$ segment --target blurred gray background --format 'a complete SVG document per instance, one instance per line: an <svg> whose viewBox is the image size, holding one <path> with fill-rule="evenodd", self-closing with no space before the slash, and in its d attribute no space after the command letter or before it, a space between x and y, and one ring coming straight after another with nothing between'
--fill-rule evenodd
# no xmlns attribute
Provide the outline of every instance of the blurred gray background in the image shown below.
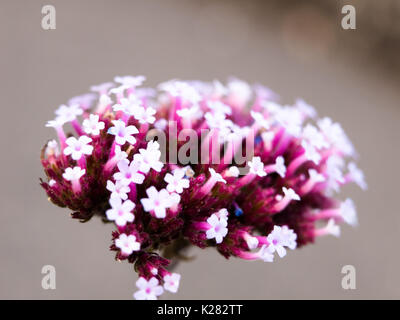
<svg viewBox="0 0 400 320"><path fill-rule="evenodd" d="M342 124L358 150L361 168L365 171L370 190L364 193L352 186L343 190L344 196L353 197L358 207L360 225L356 230L343 226L341 238L322 238L315 244L293 252L271 264L225 259L213 250L194 249L189 253L196 256L196 261L180 264L177 270L183 276L179 293L163 295L171 299L289 299L314 298L321 299L400 298L399 215L399 127L400 113L399 70L400 10L398 1L345 1L357 8L357 30L343 30L340 25L342 1L270 1L196 1L192 0L132 1L30 1L2 0L0 4L1 172L0 196L0 298L71 299L131 299L137 277L130 264L115 262L109 249L112 225L106 226L96 219L85 224L71 219L68 210L58 208L48 202L38 180L43 175L39 159L40 148L55 133L43 124L52 117L54 109L73 96L86 92L90 85L112 80L115 75L147 75L149 86L171 78L211 80L226 78L233 75L248 81L264 83L281 95L283 102L290 103L299 96L317 107L320 115L328 115ZM56 7L57 30L45 31L41 28L41 7L50 3ZM48 264L55 265L57 274L57 290L43 290L41 286L41 267ZM348 264L355 265L357 272L357 290L341 289L341 267Z"/></svg>

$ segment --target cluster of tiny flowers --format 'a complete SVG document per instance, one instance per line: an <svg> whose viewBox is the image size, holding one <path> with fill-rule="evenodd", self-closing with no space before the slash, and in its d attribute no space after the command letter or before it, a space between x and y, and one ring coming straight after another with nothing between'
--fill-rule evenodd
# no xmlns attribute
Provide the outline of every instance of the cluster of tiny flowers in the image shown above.
<svg viewBox="0 0 400 320"><path fill-rule="evenodd" d="M40 182L52 203L72 210L72 217L86 222L95 214L116 225L110 249L115 252L116 258L133 264L139 276L134 299L157 299L164 291L177 292L181 275L169 271L170 258L162 254L175 243L182 242L203 248L213 247L225 257L272 262L275 256L284 257L288 251L313 242L317 237L330 234L340 236L340 223L357 224L356 208L351 198L341 201L334 197L343 185L354 182L363 189L367 187L363 174L353 161L355 150L340 125L329 118L318 119L315 109L300 98L292 105L281 105L273 91L260 85L251 85L238 79L230 79L228 83L172 80L161 84L155 89L143 87L145 76L120 76L109 82L90 87L92 92L71 99L67 105L61 105L55 112L55 118L45 125L55 129L59 140L50 140L42 150L41 161L47 178ZM198 150L197 161L184 161L188 157L178 157L190 151L184 141L175 138L186 130L194 134ZM252 154L242 163L237 162L235 155L250 138L253 147ZM164 146L174 146L176 157L163 151ZM154 138L153 132L163 132L166 141ZM208 134L202 137L203 130L208 130ZM217 154L220 161L212 161Z"/></svg>

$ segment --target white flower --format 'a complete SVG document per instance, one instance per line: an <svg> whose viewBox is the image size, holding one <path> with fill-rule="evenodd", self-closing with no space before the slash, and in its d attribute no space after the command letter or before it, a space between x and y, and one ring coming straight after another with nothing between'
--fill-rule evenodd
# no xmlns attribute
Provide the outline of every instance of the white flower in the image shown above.
<svg viewBox="0 0 400 320"><path fill-rule="evenodd" d="M156 119L154 116L156 114L156 110L150 107L146 108L142 107L140 107L134 115L135 119L139 121L139 123L143 124L146 123L152 124L154 123Z"/></svg>
<svg viewBox="0 0 400 320"><path fill-rule="evenodd" d="M321 156L317 149L315 148L309 143L304 140L303 140L301 144L305 151L304 155L305 155L306 159L311 161L318 165L321 159Z"/></svg>
<svg viewBox="0 0 400 320"><path fill-rule="evenodd" d="M159 130L161 131L165 130L166 126L167 126L168 122L166 119L162 118L158 120L154 123L154 127Z"/></svg>
<svg viewBox="0 0 400 320"><path fill-rule="evenodd" d="M68 101L69 105L77 105L81 107L82 109L86 110L90 108L93 102L97 99L97 95L93 93L87 93L72 98Z"/></svg>
<svg viewBox="0 0 400 320"><path fill-rule="evenodd" d="M346 155L351 156L355 154L354 148L352 144L346 135L344 131L339 123L333 123L331 119L326 117L318 121L318 125L328 141L336 148L342 152Z"/></svg>
<svg viewBox="0 0 400 320"><path fill-rule="evenodd" d="M54 139L48 142L45 150L46 156L53 156L51 155L58 156L60 153L60 149L59 151L58 143Z"/></svg>
<svg viewBox="0 0 400 320"><path fill-rule="evenodd" d="M117 162L122 160L127 159L128 155L126 152L121 150L121 146L117 145L115 147L115 153L114 157L115 157Z"/></svg>
<svg viewBox="0 0 400 320"><path fill-rule="evenodd" d="M349 198L345 200L345 201L341 203L340 208L340 214L344 221L348 224L354 227L358 225L357 213L356 210L355 205L351 198Z"/></svg>
<svg viewBox="0 0 400 320"><path fill-rule="evenodd" d="M295 200L298 201L300 200L300 196L291 188L289 188L283 187L282 190L285 196L286 197L291 200Z"/></svg>
<svg viewBox="0 0 400 320"><path fill-rule="evenodd" d="M171 192L182 193L184 188L188 188L189 186L189 180L185 178L184 179L185 174L185 170L181 169L179 170L174 170L173 175L169 173L166 174L164 178L165 182L169 183L168 184L166 188L169 192Z"/></svg>
<svg viewBox="0 0 400 320"><path fill-rule="evenodd" d="M63 174L63 178L68 181L78 181L84 174L85 176L86 170L84 169L82 169L78 166L73 167L75 168L66 168L65 172Z"/></svg>
<svg viewBox="0 0 400 320"><path fill-rule="evenodd" d="M261 133L261 137L264 144L265 149L270 150L272 147L272 143L275 137L275 135L274 131L265 131Z"/></svg>
<svg viewBox="0 0 400 320"><path fill-rule="evenodd" d="M164 292L163 287L159 285L159 281L154 277L153 277L147 281L145 278L141 277L137 280L136 285L139 289L138 291L134 293L133 297L137 300L156 300L158 296L159 296Z"/></svg>
<svg viewBox="0 0 400 320"><path fill-rule="evenodd" d="M231 107L225 104L220 101L208 101L207 106L208 104L209 109L210 109L215 113L221 113L227 115L231 115L232 112Z"/></svg>
<svg viewBox="0 0 400 320"><path fill-rule="evenodd" d="M110 82L106 82L98 85L94 85L90 87L90 90L94 92L104 93L106 92L114 86L114 83Z"/></svg>
<svg viewBox="0 0 400 320"><path fill-rule="evenodd" d="M251 115L256 123L261 127L265 129L269 129L270 125L268 121L261 113L253 111L250 111Z"/></svg>
<svg viewBox="0 0 400 320"><path fill-rule="evenodd" d="M125 201L128 197L128 195L127 195L130 191L130 190L129 186L124 184L120 181L116 181L116 183L114 183L108 179L106 187L111 193L111 197L115 197L120 198Z"/></svg>
<svg viewBox="0 0 400 320"><path fill-rule="evenodd" d="M273 262L274 256L272 252L270 251L270 247L266 245L263 245L260 249L258 253L259 258L265 262Z"/></svg>
<svg viewBox="0 0 400 320"><path fill-rule="evenodd" d="M223 179L222 175L216 172L213 168L209 168L209 172L210 172L212 178L217 182L221 182L226 184L226 180L224 179Z"/></svg>
<svg viewBox="0 0 400 320"><path fill-rule="evenodd" d="M344 160L340 157L333 155L328 158L326 166L327 182L327 186L329 193L332 189L336 192L338 192L340 188L340 184L345 182L345 180L343 176L342 169L342 168L344 164Z"/></svg>
<svg viewBox="0 0 400 320"><path fill-rule="evenodd" d="M115 125L113 127L109 128L108 133L114 135L115 135L115 139L116 143L120 145L124 145L127 141L128 142L133 145L136 143L136 139L133 136L133 134L137 134L139 132L135 126L131 125L126 127L125 123L121 120L114 120L111 122Z"/></svg>
<svg viewBox="0 0 400 320"><path fill-rule="evenodd" d="M181 198L179 194L175 193L170 193L170 206L171 208L178 205L180 202Z"/></svg>
<svg viewBox="0 0 400 320"><path fill-rule="evenodd" d="M119 104L115 104L112 108L113 108L114 112L122 111L124 113L128 115L133 116L139 113L141 108L143 108L143 106L142 102L136 95L132 94L130 94L128 98L123 98L121 99Z"/></svg>
<svg viewBox="0 0 400 320"><path fill-rule="evenodd" d="M275 102L271 101L263 101L261 104L261 106L271 114L277 114L282 110L282 106L279 104Z"/></svg>
<svg viewBox="0 0 400 320"><path fill-rule="evenodd" d="M249 249L252 250L257 248L259 243L258 239L257 238L253 236L247 235L245 238L245 240Z"/></svg>
<svg viewBox="0 0 400 320"><path fill-rule="evenodd" d="M83 110L81 109L79 105L75 104L70 106L62 105L55 111L55 113L56 115L65 122L70 122L76 119L76 117L83 114Z"/></svg>
<svg viewBox="0 0 400 320"><path fill-rule="evenodd" d="M125 233L121 233L123 234L120 234L119 238L115 240L115 245L120 249L122 254L126 256L128 256L134 252L132 251L139 251L140 249L140 243L136 241L136 237L133 235L129 235L128 237Z"/></svg>
<svg viewBox="0 0 400 320"><path fill-rule="evenodd" d="M159 149L160 145L157 141L152 140L148 142L146 149L139 149L139 153L134 154L134 161L140 163L140 171L144 173L148 173L152 169L158 172L160 172L164 164L160 161L161 153Z"/></svg>
<svg viewBox="0 0 400 320"><path fill-rule="evenodd" d="M220 98L219 97L225 96L228 92L227 88L219 81L218 80L214 80L213 83L213 93L216 97Z"/></svg>
<svg viewBox="0 0 400 320"><path fill-rule="evenodd" d="M52 187L58 183L53 179L51 179L48 183L50 187Z"/></svg>
<svg viewBox="0 0 400 320"><path fill-rule="evenodd" d="M111 105L112 101L112 99L106 94L102 94L99 99L99 106L100 106L104 108L106 106Z"/></svg>
<svg viewBox="0 0 400 320"><path fill-rule="evenodd" d="M117 87L115 87L109 90L108 94L114 94L118 96L123 96L124 91L130 87L125 85L121 85Z"/></svg>
<svg viewBox="0 0 400 320"><path fill-rule="evenodd" d="M95 136L100 134L100 130L103 130L105 126L105 123L103 122L99 122L99 115L91 114L90 115L89 119L85 119L83 122L83 128L85 132L85 133L95 135Z"/></svg>
<svg viewBox="0 0 400 320"><path fill-rule="evenodd" d="M253 157L251 161L248 162L248 166L250 167L250 173L255 174L261 177L263 177L267 175L267 174L264 170L264 165L261 161L261 158L259 157Z"/></svg>
<svg viewBox="0 0 400 320"><path fill-rule="evenodd" d="M109 201L111 208L106 211L106 215L109 221L115 221L116 225L121 227L125 226L127 222L133 222L135 217L132 211L135 207L135 205L131 200L127 200L123 202L122 202L121 198L117 197L111 197Z"/></svg>
<svg viewBox="0 0 400 320"><path fill-rule="evenodd" d="M252 90L250 85L246 82L239 79L233 78L228 82L227 86L229 93L229 97L239 104L246 104L250 99L252 95Z"/></svg>
<svg viewBox="0 0 400 320"><path fill-rule="evenodd" d="M207 239L211 239L215 238L216 243L218 244L222 242L223 238L227 235L228 231L227 226L227 220L223 218L218 218L217 214L213 214L207 219L207 223L211 226L210 227L206 232L206 235Z"/></svg>
<svg viewBox="0 0 400 320"><path fill-rule="evenodd" d="M303 120L302 114L301 113L298 109L291 107L285 107L278 110L277 111L275 115L276 117L277 122L283 126L289 134L293 135L294 137L298 137L301 133L302 129L301 128Z"/></svg>
<svg viewBox="0 0 400 320"><path fill-rule="evenodd" d="M283 245L293 250L297 247L297 241L296 243L297 238L297 234L291 229L289 229L286 225L281 227L281 231L282 241Z"/></svg>
<svg viewBox="0 0 400 320"><path fill-rule="evenodd" d="M46 124L45 126L47 127L51 127L57 129L57 128L61 128L67 121L62 117L57 117L53 120L49 120Z"/></svg>
<svg viewBox="0 0 400 320"><path fill-rule="evenodd" d="M225 114L221 113L213 113L207 112L204 117L205 117L207 124L210 129L216 128L215 129L223 130L224 128L228 128L232 127L232 121L227 119L226 118Z"/></svg>
<svg viewBox="0 0 400 320"><path fill-rule="evenodd" d="M201 117L202 115L202 113L198 106L199 105L194 105L189 108L183 108L176 111L177 115L182 118L185 119L197 119Z"/></svg>
<svg viewBox="0 0 400 320"><path fill-rule="evenodd" d="M297 99L295 103L295 106L306 116L311 118L315 118L317 115L317 113L314 107L305 102L303 99Z"/></svg>
<svg viewBox="0 0 400 320"><path fill-rule="evenodd" d="M180 198L175 192L173 196L165 189L159 191L153 186L146 190L148 198L144 198L140 200L143 206L144 210L148 212L153 211L156 217L160 219L166 217L166 209L171 207L176 204L177 199L176 195Z"/></svg>
<svg viewBox="0 0 400 320"><path fill-rule="evenodd" d="M285 256L286 254L286 250L284 247L286 244L286 240L283 235L282 232L282 228L279 226L275 225L273 230L271 232L267 237L267 240L269 244L269 249L272 254L276 251L281 258Z"/></svg>
<svg viewBox="0 0 400 320"><path fill-rule="evenodd" d="M328 148L329 144L326 140L323 134L314 126L310 124L307 124L304 128L302 134L303 138L309 142L312 146L319 150L324 148Z"/></svg>
<svg viewBox="0 0 400 320"><path fill-rule="evenodd" d="M125 185L129 185L131 183L142 184L144 180L145 176L139 172L140 163L133 161L129 164L129 160L123 160L118 162L117 167L118 165L119 172L116 172L113 177L117 181L121 181L121 183Z"/></svg>
<svg viewBox="0 0 400 320"><path fill-rule="evenodd" d="M191 102L193 104L195 104L202 100L200 95L195 88L186 82L176 80L172 80L167 82L162 83L158 86L160 90L168 92L171 96L176 97L181 97L183 100Z"/></svg>
<svg viewBox="0 0 400 320"><path fill-rule="evenodd" d="M239 169L235 166L231 166L231 168L230 166L227 172L227 176L234 177L238 177L240 173Z"/></svg>
<svg viewBox="0 0 400 320"><path fill-rule="evenodd" d="M348 164L348 166L349 174L352 180L363 190L367 190L368 187L366 182L365 179L364 174L361 169L360 170L354 162L352 162Z"/></svg>
<svg viewBox="0 0 400 320"><path fill-rule="evenodd" d="M142 85L142 84L146 79L146 77L142 75L136 76L131 76L127 75L129 76L116 76L114 79L114 81L128 87L136 87Z"/></svg>
<svg viewBox="0 0 400 320"><path fill-rule="evenodd" d="M74 137L69 137L66 141L67 146L64 150L64 154L67 156L71 155L72 159L74 160L78 160L84 155L91 155L94 147L88 144L93 140L87 136L79 136L79 140Z"/></svg>
<svg viewBox="0 0 400 320"><path fill-rule="evenodd" d="M218 212L213 213L220 219L223 219L228 220L229 213L227 209L225 208L220 209Z"/></svg>
<svg viewBox="0 0 400 320"><path fill-rule="evenodd" d="M310 179L315 183L317 183L325 181L325 177L317 171L314 169L309 169L308 171Z"/></svg>
<svg viewBox="0 0 400 320"><path fill-rule="evenodd" d="M178 291L181 275L176 273L171 273L173 274L168 274L164 276L163 281L164 279L164 289L173 293L175 293Z"/></svg>
<svg viewBox="0 0 400 320"><path fill-rule="evenodd" d="M340 237L340 227L335 223L334 219L330 219L327 224L324 228L325 234L330 234L336 237Z"/></svg>
<svg viewBox="0 0 400 320"><path fill-rule="evenodd" d="M285 177L286 171L286 167L284 163L284 158L282 156L278 156L275 161L275 171L283 178Z"/></svg>

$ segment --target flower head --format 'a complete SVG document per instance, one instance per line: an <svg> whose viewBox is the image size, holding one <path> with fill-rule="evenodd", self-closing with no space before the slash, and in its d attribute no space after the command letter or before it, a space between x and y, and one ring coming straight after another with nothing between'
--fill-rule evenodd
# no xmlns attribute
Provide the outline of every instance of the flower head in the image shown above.
<svg viewBox="0 0 400 320"><path fill-rule="evenodd" d="M157 89L140 87L145 80L145 76L117 76L113 81L90 87L97 94L89 93L70 99L69 105L61 105L56 111L56 117L45 125L55 129L59 141L50 140L41 151L41 160L46 176L40 183L51 202L72 211L72 217L86 222L96 215L114 222L110 248L119 260L134 264L134 269L138 274L137 291L133 296L138 299L155 299L165 291L177 292L181 275L168 271L170 262L184 255L179 250L184 246L211 247L227 258L232 257L273 262L275 254L283 258L291 250L313 243L322 235L340 235L340 224L344 222L354 226L358 221L354 202L350 199L340 202L334 197L344 185L354 182L365 190L367 186L364 175L354 162L355 150L342 127L329 118L318 119L315 108L299 98L291 105L282 105L277 94L260 85L253 86L239 79L230 79L225 85L216 80L212 82L172 80L160 84ZM78 116L84 117L81 127Z"/></svg>

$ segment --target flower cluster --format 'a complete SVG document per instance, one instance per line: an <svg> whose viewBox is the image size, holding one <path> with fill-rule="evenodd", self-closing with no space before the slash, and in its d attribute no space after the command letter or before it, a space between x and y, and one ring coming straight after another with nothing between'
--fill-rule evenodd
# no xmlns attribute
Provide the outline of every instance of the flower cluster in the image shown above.
<svg viewBox="0 0 400 320"><path fill-rule="evenodd" d="M225 85L217 81L211 83L173 80L160 84L157 89L141 87L146 77L123 76L106 83L91 87L92 93L76 97L56 110L54 119L46 124L55 129L59 140L50 140L42 150L41 160L47 179L40 182L52 203L72 210L72 217L85 222L95 215L115 224L110 248L119 260L125 260L134 265L138 275L136 299L155 299L165 291L177 292L181 275L171 272L169 267L171 259L182 255L179 251L190 245L216 248L223 256L272 262L275 256L284 257L287 251L314 242L317 237L331 234L339 237L340 231L339 223L357 224L356 208L351 198L341 201L333 197L344 184L354 182L365 190L367 186L362 172L354 162L355 150L340 125L329 118L318 119L315 109L300 98L292 105L280 105L275 94L261 85L252 86L238 79L232 79ZM65 130L67 123L73 131L68 134ZM246 157L242 152L246 146Z"/></svg>

